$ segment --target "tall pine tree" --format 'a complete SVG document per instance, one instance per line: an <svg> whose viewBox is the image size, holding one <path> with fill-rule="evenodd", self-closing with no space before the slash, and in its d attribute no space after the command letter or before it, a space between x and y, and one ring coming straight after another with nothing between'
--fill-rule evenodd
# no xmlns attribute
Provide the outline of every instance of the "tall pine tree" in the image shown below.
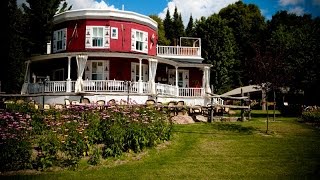
<svg viewBox="0 0 320 180"><path fill-rule="evenodd" d="M181 15L181 13L178 13L178 10L176 6L174 11L173 18L173 30L174 28L173 35L173 39L172 39L174 43L172 44L174 45L178 45L179 43L179 38L183 36L184 36L185 32L184 31L184 27Z"/></svg>
<svg viewBox="0 0 320 180"><path fill-rule="evenodd" d="M193 37L194 35L194 24L192 15L190 15L189 21L186 28L185 32L187 37Z"/></svg>
<svg viewBox="0 0 320 180"><path fill-rule="evenodd" d="M173 23L170 13L169 9L167 9L167 11L165 19L163 20L163 24L165 32L165 36L169 41L171 45L172 43L174 29L173 31Z"/></svg>

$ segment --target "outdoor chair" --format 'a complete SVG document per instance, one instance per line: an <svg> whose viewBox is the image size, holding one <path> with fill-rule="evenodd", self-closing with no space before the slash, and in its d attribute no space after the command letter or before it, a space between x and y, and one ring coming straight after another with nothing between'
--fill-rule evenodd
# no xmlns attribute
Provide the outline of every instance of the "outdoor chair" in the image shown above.
<svg viewBox="0 0 320 180"><path fill-rule="evenodd" d="M101 110L105 108L105 101L103 100L99 100L95 103L97 103L97 109Z"/></svg>
<svg viewBox="0 0 320 180"><path fill-rule="evenodd" d="M116 103L115 99L110 99L107 104L107 105L111 106L115 106L116 104Z"/></svg>
<svg viewBox="0 0 320 180"><path fill-rule="evenodd" d="M192 107L192 113L195 114L201 114L202 112L202 106L200 105L196 105Z"/></svg>
<svg viewBox="0 0 320 180"><path fill-rule="evenodd" d="M55 104L54 107L54 109L59 110L60 110L64 109L64 105L62 104Z"/></svg>
<svg viewBox="0 0 320 180"><path fill-rule="evenodd" d="M90 104L90 102L89 98L81 98L80 102L84 104Z"/></svg>
<svg viewBox="0 0 320 180"><path fill-rule="evenodd" d="M51 106L48 104L44 104L43 107L44 110L48 110L51 109Z"/></svg>
<svg viewBox="0 0 320 180"><path fill-rule="evenodd" d="M68 108L70 107L71 103L69 99L65 99L64 101L65 103L65 107Z"/></svg>

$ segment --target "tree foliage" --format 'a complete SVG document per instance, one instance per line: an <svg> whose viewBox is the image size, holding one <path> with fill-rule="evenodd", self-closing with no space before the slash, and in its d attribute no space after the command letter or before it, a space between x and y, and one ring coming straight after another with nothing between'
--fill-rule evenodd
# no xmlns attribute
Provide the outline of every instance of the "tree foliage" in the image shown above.
<svg viewBox="0 0 320 180"><path fill-rule="evenodd" d="M173 38L173 21L171 17L169 9L167 9L166 15L164 21L163 19L163 24L165 32L165 37L170 41L170 45L173 41L172 42Z"/></svg>
<svg viewBox="0 0 320 180"><path fill-rule="evenodd" d="M158 39L157 43L160 45L170 45L170 41L166 38L165 33L165 31L162 19L160 18L156 15L150 15L149 17L151 18L158 23Z"/></svg>
<svg viewBox="0 0 320 180"><path fill-rule="evenodd" d="M233 76L232 72L234 68L235 60L237 49L234 37L232 33L232 29L227 26L227 22L219 17L218 15L213 15L207 18L202 17L196 24L195 33L196 37L200 37L202 40L202 55L205 60L205 62L214 65L211 69L211 83L214 87L215 93L221 93L231 89Z"/></svg>
<svg viewBox="0 0 320 180"><path fill-rule="evenodd" d="M237 87L242 85L246 85L251 79L251 78L246 72L250 71L250 61L254 57L255 53L254 46L261 44L263 41L263 36L265 28L265 20L257 6L253 4L245 4L241 1L239 1L234 4L232 4L222 9L219 13L220 16L227 21L227 24L233 31L239 51L237 52L236 65L235 67L238 71L234 80L234 85Z"/></svg>
<svg viewBox="0 0 320 180"><path fill-rule="evenodd" d="M46 52L46 43L50 41L51 39L53 24L53 17L57 12L61 12L67 9L72 9L71 6L68 8L65 0L25 0L29 5L23 4L23 8L26 14L28 27L28 32L29 32L28 36L30 39L30 52L33 54L41 54ZM61 3L63 3L61 9L60 7Z"/></svg>
<svg viewBox="0 0 320 180"><path fill-rule="evenodd" d="M194 35L194 29L195 29L192 15L190 15L189 21L186 28L185 33L187 37L193 37Z"/></svg>
<svg viewBox="0 0 320 180"><path fill-rule="evenodd" d="M16 93L20 91L23 80L24 61L26 60L26 51L24 50L26 46L26 39L24 35L24 28L26 24L24 20L24 16L21 10L17 6L16 0L9 0L7 5L8 9L8 17L9 15L8 22L8 44L5 45L9 48L7 50L8 56L2 61L1 70L1 77L2 91L9 93Z"/></svg>

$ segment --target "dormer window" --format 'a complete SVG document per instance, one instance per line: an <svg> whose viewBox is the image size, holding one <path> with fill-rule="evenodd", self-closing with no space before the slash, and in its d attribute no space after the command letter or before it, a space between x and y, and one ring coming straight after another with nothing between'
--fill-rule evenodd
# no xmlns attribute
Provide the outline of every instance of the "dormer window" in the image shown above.
<svg viewBox="0 0 320 180"><path fill-rule="evenodd" d="M86 26L86 32L85 47L88 48L110 48L110 26Z"/></svg>
<svg viewBox="0 0 320 180"><path fill-rule="evenodd" d="M67 28L63 28L65 29L62 29L54 31L53 36L53 53L66 50L66 44L67 32Z"/></svg>

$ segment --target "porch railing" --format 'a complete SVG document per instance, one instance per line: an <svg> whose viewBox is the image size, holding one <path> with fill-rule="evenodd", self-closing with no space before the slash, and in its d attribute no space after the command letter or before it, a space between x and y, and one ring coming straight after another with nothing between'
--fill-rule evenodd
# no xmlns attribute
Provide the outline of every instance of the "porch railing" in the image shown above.
<svg viewBox="0 0 320 180"><path fill-rule="evenodd" d="M139 93L139 82L131 82L129 87L126 81L112 80L83 80L83 90L86 92L111 92L128 93L126 92L133 93ZM67 92L67 85L68 81L48 81L45 83L32 83L28 84L28 94L42 93ZM178 97L199 97L203 96L205 92L204 88L182 88L178 87ZM157 83L155 85L157 95L177 96L177 87L172 85ZM142 82L142 92L148 94L146 93L151 93L151 84L148 82ZM223 104L223 99L219 98L215 98L213 103L218 104ZM71 81L71 92L74 92L75 88L75 81Z"/></svg>
<svg viewBox="0 0 320 180"><path fill-rule="evenodd" d="M190 96L195 97L199 97L203 96L204 92L204 88L179 88L179 96L185 97Z"/></svg>
<svg viewBox="0 0 320 180"><path fill-rule="evenodd" d="M157 46L157 55L162 56L190 56L201 57L201 51L200 47L192 47L174 46Z"/></svg>
<svg viewBox="0 0 320 180"><path fill-rule="evenodd" d="M176 94L176 87L171 85L158 83L156 85L156 93L159 95L170 95L175 96Z"/></svg>

